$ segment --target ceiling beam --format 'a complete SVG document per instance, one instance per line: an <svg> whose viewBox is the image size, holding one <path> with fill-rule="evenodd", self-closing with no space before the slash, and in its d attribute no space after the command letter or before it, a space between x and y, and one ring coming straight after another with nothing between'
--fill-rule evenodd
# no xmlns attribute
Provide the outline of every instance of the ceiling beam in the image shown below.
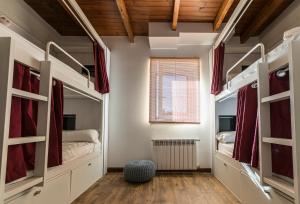
<svg viewBox="0 0 300 204"><path fill-rule="evenodd" d="M264 5L264 6L255 17L251 22L251 24L244 29L241 34L240 39L241 43L244 43L252 36L260 34L260 32L276 18L276 16L280 14L293 0L271 0L271 1Z"/></svg>
<svg viewBox="0 0 300 204"><path fill-rule="evenodd" d="M221 26L228 12L233 4L235 0L223 0L223 2L220 8L214 21L214 25L213 30L214 32L218 30Z"/></svg>
<svg viewBox="0 0 300 204"><path fill-rule="evenodd" d="M130 21L130 20L126 7L124 0L116 0L116 2L118 9L123 21L124 26L128 36L130 42L133 43L134 41L134 36L132 28Z"/></svg>
<svg viewBox="0 0 300 204"><path fill-rule="evenodd" d="M173 17L172 25L172 29L175 30L177 29L178 20L179 12L180 4L180 0L174 0L174 4Z"/></svg>

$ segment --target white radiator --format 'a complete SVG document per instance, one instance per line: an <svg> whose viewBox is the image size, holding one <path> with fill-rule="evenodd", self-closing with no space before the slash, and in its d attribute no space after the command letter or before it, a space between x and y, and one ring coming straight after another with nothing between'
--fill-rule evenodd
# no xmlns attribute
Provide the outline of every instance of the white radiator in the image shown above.
<svg viewBox="0 0 300 204"><path fill-rule="evenodd" d="M158 139L154 139L153 142L153 158L156 164L158 170L196 170L197 167L196 164L197 159L196 154L196 141L198 140L192 139L170 139L166 140Z"/></svg>

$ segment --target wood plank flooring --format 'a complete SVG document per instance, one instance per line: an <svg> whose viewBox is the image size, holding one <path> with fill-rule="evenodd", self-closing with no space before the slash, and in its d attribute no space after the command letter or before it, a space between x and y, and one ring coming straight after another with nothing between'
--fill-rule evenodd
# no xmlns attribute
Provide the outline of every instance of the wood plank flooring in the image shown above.
<svg viewBox="0 0 300 204"><path fill-rule="evenodd" d="M178 174L159 174L150 182L142 184L130 184L124 181L121 173L109 173L101 179L86 192L71 204L149 204L216 204L238 204L239 202L216 178L209 174L190 173Z"/></svg>

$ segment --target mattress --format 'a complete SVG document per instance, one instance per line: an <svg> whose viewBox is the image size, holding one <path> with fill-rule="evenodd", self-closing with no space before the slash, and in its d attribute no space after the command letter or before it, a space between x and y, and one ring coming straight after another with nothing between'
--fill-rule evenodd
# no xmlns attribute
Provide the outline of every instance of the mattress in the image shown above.
<svg viewBox="0 0 300 204"><path fill-rule="evenodd" d="M82 142L63 142L62 145L62 152L63 164L64 164L71 161L86 155L95 152L100 152L101 148L101 147L100 143L94 144L96 143Z"/></svg>
<svg viewBox="0 0 300 204"><path fill-rule="evenodd" d="M92 153L97 152L101 152L101 143L78 142L63 142L62 145L62 152L63 164L65 164L72 161L89 154ZM27 176L21 178L11 182L8 184L13 184L23 180L27 178L29 178L33 176L33 171L27 171ZM52 167L48 169L53 169L57 167Z"/></svg>
<svg viewBox="0 0 300 204"><path fill-rule="evenodd" d="M231 157L233 156L234 144L235 143L219 143L218 146L218 152L219 152L228 156Z"/></svg>

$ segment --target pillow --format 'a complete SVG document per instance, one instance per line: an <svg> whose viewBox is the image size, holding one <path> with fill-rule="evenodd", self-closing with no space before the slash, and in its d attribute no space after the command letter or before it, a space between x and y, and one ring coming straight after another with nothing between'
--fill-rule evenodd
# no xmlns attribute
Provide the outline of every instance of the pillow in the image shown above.
<svg viewBox="0 0 300 204"><path fill-rule="evenodd" d="M220 132L216 135L216 139L221 143L234 143L235 141L235 139L236 131L228 131L226 132Z"/></svg>
<svg viewBox="0 0 300 204"><path fill-rule="evenodd" d="M62 136L62 141L65 142L83 142L96 143L94 144L100 143L99 140L99 134L97 130L92 129L88 129L86 130L81 130L67 131L63 131Z"/></svg>

